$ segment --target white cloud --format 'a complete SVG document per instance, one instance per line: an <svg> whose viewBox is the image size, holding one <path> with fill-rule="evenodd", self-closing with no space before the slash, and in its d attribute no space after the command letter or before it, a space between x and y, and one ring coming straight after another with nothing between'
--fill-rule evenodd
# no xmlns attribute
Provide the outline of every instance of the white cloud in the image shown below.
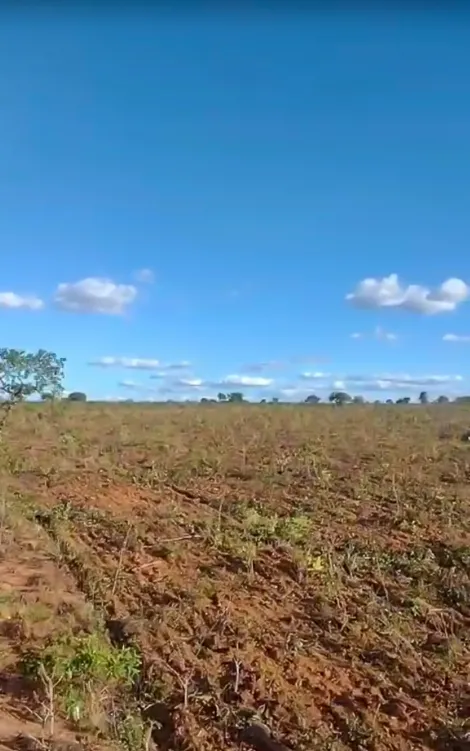
<svg viewBox="0 0 470 751"><path fill-rule="evenodd" d="M89 365L105 368L119 368L141 370L147 370L152 371L157 370L161 372L152 374L151 378L159 378L167 376L169 371L182 370L187 369L190 365L189 361L184 361L166 364L156 359L120 357L106 356L90 362Z"/></svg>
<svg viewBox="0 0 470 751"><path fill-rule="evenodd" d="M364 338L364 336L363 334L358 332L355 332L350 335L350 338L355 339L360 339Z"/></svg>
<svg viewBox="0 0 470 751"><path fill-rule="evenodd" d="M273 380L267 378L236 375L230 375L217 381L210 381L197 378L180 378L172 383L177 387L186 387L209 390L214 389L220 389L230 387L259 388L265 388L273 384Z"/></svg>
<svg viewBox="0 0 470 751"><path fill-rule="evenodd" d="M456 385L463 381L463 377L459 375L437 375L411 376L407 374L391 375L387 374L381 375L346 375L341 378L334 381L332 385L334 389L338 389L359 388L365 390L381 390L388 391L416 388L424 388Z"/></svg>
<svg viewBox="0 0 470 751"><path fill-rule="evenodd" d="M154 273L151 269L145 268L139 270L134 273L134 277L137 282L150 284L154 282L155 277Z"/></svg>
<svg viewBox="0 0 470 751"><path fill-rule="evenodd" d="M200 379L189 379L181 378L174 382L175 385L179 386L195 388L200 388L205 386L204 380Z"/></svg>
<svg viewBox="0 0 470 751"><path fill-rule="evenodd" d="M442 337L443 341L461 343L470 343L470 335L461 335L451 334L447 334Z"/></svg>
<svg viewBox="0 0 470 751"><path fill-rule="evenodd" d="M203 389L209 392L216 389L237 388L267 388L273 384L273 379L258 377L254 377L243 375L230 375L217 381L205 380L198 378L179 378L171 383L176 388L192 388L200 390Z"/></svg>
<svg viewBox="0 0 470 751"><path fill-rule="evenodd" d="M245 387L264 388L273 384L273 379L261 377L254 377L242 375L228 375L219 382L221 386Z"/></svg>
<svg viewBox="0 0 470 751"><path fill-rule="evenodd" d="M300 377L305 380L317 381L326 379L330 377L330 374L322 372L303 372L305 373L301 373Z"/></svg>
<svg viewBox="0 0 470 751"><path fill-rule="evenodd" d="M44 307L44 302L35 296L21 296L13 292L2 292L0 295L0 308L17 309L25 309L33 311L39 310Z"/></svg>
<svg viewBox="0 0 470 751"><path fill-rule="evenodd" d="M162 363L159 360L153 359L131 358L123 357L103 357L95 361L91 361L89 365L106 368L117 367L129 369L146 370L152 370L162 367Z"/></svg>
<svg viewBox="0 0 470 751"><path fill-rule="evenodd" d="M128 306L134 301L137 295L137 289L134 285L117 284L110 280L90 277L74 283L62 283L58 285L54 298L54 302L58 308L69 312L117 315L123 314Z"/></svg>
<svg viewBox="0 0 470 751"><path fill-rule="evenodd" d="M428 315L452 311L469 297L470 289L465 282L456 278L451 278L444 282L436 289L432 290L420 285L401 286L397 274L392 274L381 279L369 278L363 280L358 284L353 292L346 295L346 300L358 307L367 308L374 308L391 307L400 308L413 312Z"/></svg>
<svg viewBox="0 0 470 751"><path fill-rule="evenodd" d="M339 390L355 394L380 393L384 395L399 392L412 396L423 390L440 393L454 394L460 392L464 384L462 375L411 375L406 373L390 374L346 374L306 373L312 378L305 378L295 383L284 382L277 385L271 379L253 378L246 376L229 376L218 381L206 380L194 377L170 379L154 385L149 381L142 383L131 380L123 380L118 383L119 387L137 393L136 399L151 401L170 399L174 401L198 401L203 397L214 399L218 391L240 390L245 392L245 398L249 399L250 391L255 401L259 401L261 392L269 398L276 396L283 401L294 402L302 402L311 394L317 394L325 401L331 391Z"/></svg>
<svg viewBox="0 0 470 751"><path fill-rule="evenodd" d="M415 388L425 389L430 388L455 387L462 384L464 378L460 375L434 375L414 376L407 374L358 374L332 375L324 373L304 373L299 376L303 381L310 382L310 387L303 384L281 388L279 393L288 398L292 398L296 396L300 398L305 397L306 393L311 393L317 391L348 390L357 391L392 391L409 390Z"/></svg>

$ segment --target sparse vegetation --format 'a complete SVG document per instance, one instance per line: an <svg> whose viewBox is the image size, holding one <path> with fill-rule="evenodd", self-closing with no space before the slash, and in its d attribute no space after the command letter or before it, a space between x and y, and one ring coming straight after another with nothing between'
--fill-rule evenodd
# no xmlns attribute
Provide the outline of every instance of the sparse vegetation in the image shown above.
<svg viewBox="0 0 470 751"><path fill-rule="evenodd" d="M330 405L236 405L221 407L87 404L55 409L46 404L20 405L5 426L0 458L0 597L2 686L22 686L21 691L6 688L3 712L12 717L27 705L44 748L50 738L78 733L85 744L108 744L134 751L157 747L206 751L238 748L239 732L250 718L262 720L281 741L295 749L463 749L468 741L468 666L470 659L470 507L468 499L469 442L460 440L470 421L468 406L440 401L438 405L380 406L361 404L338 410ZM219 394L218 400L236 402L232 395Z"/></svg>
<svg viewBox="0 0 470 751"><path fill-rule="evenodd" d="M123 695L119 696L117 692L124 692L124 697L130 695L129 690L140 675L140 657L135 648L129 647L116 648L112 646L103 634L96 632L77 636L66 634L34 651L26 652L20 665L24 674L35 682L37 686L48 698L48 720L52 721L56 712L60 711L79 728L105 730L113 715L113 704L122 703Z"/></svg>

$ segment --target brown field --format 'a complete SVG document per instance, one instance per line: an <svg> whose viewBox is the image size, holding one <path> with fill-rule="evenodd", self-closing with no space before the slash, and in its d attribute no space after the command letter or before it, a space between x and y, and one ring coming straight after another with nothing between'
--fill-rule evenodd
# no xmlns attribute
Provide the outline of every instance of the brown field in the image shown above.
<svg viewBox="0 0 470 751"><path fill-rule="evenodd" d="M83 747L218 751L250 746L244 728L256 718L268 726L275 739L298 751L360 749L470 749L470 445L461 440L462 431L470 426L470 412L464 406L360 407L85 405L59 404L13 410L0 445L0 744L1 748L50 747L50 737L66 742L78 736Z"/></svg>

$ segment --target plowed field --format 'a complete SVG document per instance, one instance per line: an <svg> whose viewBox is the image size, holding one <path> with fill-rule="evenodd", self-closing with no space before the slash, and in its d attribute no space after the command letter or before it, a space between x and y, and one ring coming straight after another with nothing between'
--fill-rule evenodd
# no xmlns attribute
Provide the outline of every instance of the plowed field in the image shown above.
<svg viewBox="0 0 470 751"><path fill-rule="evenodd" d="M255 720L265 724L275 740L297 751L318 749L435 749L470 749L470 445L460 439L470 422L470 413L461 407L334 407L233 406L170 407L123 405L104 407L90 404L24 409L12 417L0 448L2 489L0 587L0 742L14 749L22 717L44 746L53 737L69 738L78 733L81 745L223 751L251 743L245 729Z"/></svg>

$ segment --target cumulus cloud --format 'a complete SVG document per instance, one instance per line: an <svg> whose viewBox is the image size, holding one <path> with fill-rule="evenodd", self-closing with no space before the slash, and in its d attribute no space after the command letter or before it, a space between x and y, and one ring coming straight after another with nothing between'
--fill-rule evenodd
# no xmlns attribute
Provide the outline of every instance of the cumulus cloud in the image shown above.
<svg viewBox="0 0 470 751"><path fill-rule="evenodd" d="M429 315L453 311L460 304L467 300L470 294L470 289L465 282L457 278L450 278L434 290L420 285L402 286L396 273L380 279L368 278L358 283L354 291L346 295L346 300L357 307L366 308L382 308L386 307L399 308L412 312Z"/></svg>
<svg viewBox="0 0 470 751"><path fill-rule="evenodd" d="M11 309L22 309L34 311L41 310L44 306L44 302L39 298L35 296L21 296L13 292L2 292L0 295L0 308Z"/></svg>
<svg viewBox="0 0 470 751"><path fill-rule="evenodd" d="M129 305L134 302L137 295L137 289L134 285L118 284L108 279L90 277L74 283L62 283L58 285L54 298L55 305L61 310L79 313L92 313L112 315L120 315L124 313Z"/></svg>
<svg viewBox="0 0 470 751"><path fill-rule="evenodd" d="M187 369L191 364L187 361L183 361L175 363L163 363L157 359L135 358L107 356L90 362L89 365L104 368L119 368L139 370L160 371L159 373L155 373L150 377L155 378L165 377L169 371L174 371Z"/></svg>
<svg viewBox="0 0 470 751"><path fill-rule="evenodd" d="M155 276L153 270L146 268L138 270L134 273L134 277L137 282L150 284L154 282Z"/></svg>
<svg viewBox="0 0 470 751"><path fill-rule="evenodd" d="M443 341L459 343L470 343L470 335L461 335L453 334L449 333L451 334L446 334L442 337Z"/></svg>

